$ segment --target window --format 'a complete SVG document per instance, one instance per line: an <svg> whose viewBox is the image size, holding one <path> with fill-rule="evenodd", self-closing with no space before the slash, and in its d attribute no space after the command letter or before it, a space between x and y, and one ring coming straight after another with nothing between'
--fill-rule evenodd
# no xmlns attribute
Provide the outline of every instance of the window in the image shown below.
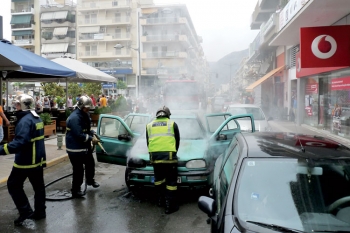
<svg viewBox="0 0 350 233"><path fill-rule="evenodd" d="M116 28L115 31L115 38L121 38L121 29L120 28Z"/></svg>
<svg viewBox="0 0 350 233"><path fill-rule="evenodd" d="M112 4L112 6L118 6L118 1L113 1Z"/></svg>
<svg viewBox="0 0 350 233"><path fill-rule="evenodd" d="M101 120L100 134L107 137L118 138L118 135L122 134L126 134L127 132L126 128L116 119L109 118L103 117Z"/></svg>
<svg viewBox="0 0 350 233"><path fill-rule="evenodd" d="M115 22L119 23L117 22L121 22L121 13L115 13L115 14L114 18Z"/></svg>
<svg viewBox="0 0 350 233"><path fill-rule="evenodd" d="M239 146L237 145L229 154L227 158L224 158L223 164L224 164L220 174L220 183L218 196L217 200L217 212L221 212L220 211L224 204L225 199L229 189L234 173L235 168L238 160L239 154Z"/></svg>

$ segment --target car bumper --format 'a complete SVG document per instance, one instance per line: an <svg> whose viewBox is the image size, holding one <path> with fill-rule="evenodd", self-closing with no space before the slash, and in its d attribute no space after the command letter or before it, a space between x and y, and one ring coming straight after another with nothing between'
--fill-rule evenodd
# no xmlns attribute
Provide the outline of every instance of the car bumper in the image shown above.
<svg viewBox="0 0 350 233"><path fill-rule="evenodd" d="M209 170L194 171L178 172L178 181L177 183L178 187L189 188L197 188L206 187L210 186L212 182L211 181L211 170L207 169ZM130 185L153 186L154 186L154 172L152 171L135 170L131 170L129 174L129 179Z"/></svg>

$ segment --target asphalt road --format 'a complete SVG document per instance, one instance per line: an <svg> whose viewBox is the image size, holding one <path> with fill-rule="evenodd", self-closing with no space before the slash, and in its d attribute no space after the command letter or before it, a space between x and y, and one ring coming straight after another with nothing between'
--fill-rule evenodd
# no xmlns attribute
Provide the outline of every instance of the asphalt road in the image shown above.
<svg viewBox="0 0 350 233"><path fill-rule="evenodd" d="M125 168L121 166L97 163L96 168L96 179L101 185L99 189L88 188L86 198L78 199L73 199L62 201L47 201L47 218L39 221L26 220L24 226L14 227L13 220L18 217L18 213L8 192L6 186L0 189L0 232L19 233L25 232L66 233L112 232L131 233L146 233L176 232L203 233L210 232L209 227L206 223L207 216L197 208L197 204L198 196L203 195L203 191L190 190L184 190L179 192L180 208L178 212L168 215L164 215L164 209L156 206L153 196L153 189L142 189L138 195L133 195L129 193L124 181L124 174ZM58 178L71 173L71 164L68 162L64 162L45 170L45 175L44 179L46 184ZM71 177L68 177L46 188L48 196L58 191L61 194L70 189L71 183ZM26 182L24 187L32 207L34 195L30 183Z"/></svg>

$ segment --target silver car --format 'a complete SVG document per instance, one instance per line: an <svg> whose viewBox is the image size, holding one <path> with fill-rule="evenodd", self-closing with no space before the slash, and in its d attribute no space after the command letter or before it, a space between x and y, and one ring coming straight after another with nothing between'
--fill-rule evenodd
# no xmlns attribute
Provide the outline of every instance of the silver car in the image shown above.
<svg viewBox="0 0 350 233"><path fill-rule="evenodd" d="M233 105L229 105L226 111L232 114L233 115L248 114L252 114L254 118L255 126L255 130L258 131L271 131L271 127L268 122L269 121L274 119L271 117L267 118L263 111L259 106L251 104L231 104ZM251 131L251 126L250 119L241 119L237 121L240 125L242 131Z"/></svg>

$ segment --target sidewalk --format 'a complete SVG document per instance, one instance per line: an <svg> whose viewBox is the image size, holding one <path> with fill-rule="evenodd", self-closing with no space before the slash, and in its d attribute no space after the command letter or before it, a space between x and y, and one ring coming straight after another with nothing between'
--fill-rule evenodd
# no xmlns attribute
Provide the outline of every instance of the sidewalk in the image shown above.
<svg viewBox="0 0 350 233"><path fill-rule="evenodd" d="M58 150L57 143L57 135L53 135L46 139L45 140L45 144L47 163L47 167L49 167L57 164L63 161L68 160L68 156L66 152L65 143L65 139L63 136L63 145L61 150ZM0 156L0 187L1 187L5 186L9 175L12 169L14 160L14 154L4 156Z"/></svg>

